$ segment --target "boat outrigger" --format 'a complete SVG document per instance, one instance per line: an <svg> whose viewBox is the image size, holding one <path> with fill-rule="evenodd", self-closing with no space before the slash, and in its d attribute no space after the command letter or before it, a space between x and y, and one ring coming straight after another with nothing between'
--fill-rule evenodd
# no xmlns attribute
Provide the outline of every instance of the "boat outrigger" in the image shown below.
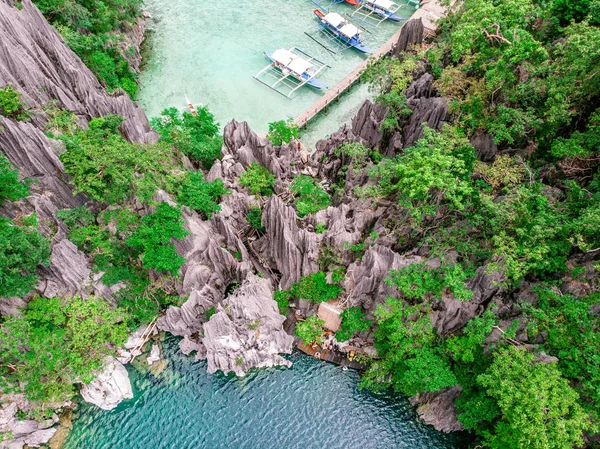
<svg viewBox="0 0 600 449"><path fill-rule="evenodd" d="M397 14L397 13L401 6L397 3L391 0L358 0L360 3L360 7L350 16L367 23L376 27L385 20L389 20L397 22L407 20Z"/></svg>
<svg viewBox="0 0 600 449"><path fill-rule="evenodd" d="M265 52L265 56L272 62L253 77L263 84L281 94L289 98L297 89L306 84L318 89L326 89L328 86L315 77L328 65L295 47L290 49L279 49L270 54ZM270 83L265 78L270 78L274 82Z"/></svg>
<svg viewBox="0 0 600 449"><path fill-rule="evenodd" d="M340 49L337 52L332 50L309 34L306 34L333 53L338 53L352 47L363 53L372 54L372 50L367 47L364 43L365 40L361 34L364 29L360 29L339 14L334 12L324 13L319 9L315 9L314 13L319 18L320 24L323 29L329 36L329 41L336 40L342 44Z"/></svg>

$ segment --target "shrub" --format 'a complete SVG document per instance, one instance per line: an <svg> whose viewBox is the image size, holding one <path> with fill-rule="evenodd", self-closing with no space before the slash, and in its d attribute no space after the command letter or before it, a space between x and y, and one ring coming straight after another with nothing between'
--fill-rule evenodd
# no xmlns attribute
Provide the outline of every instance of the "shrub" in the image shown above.
<svg viewBox="0 0 600 449"><path fill-rule="evenodd" d="M72 384L78 382L89 383L95 376L95 371L101 368L106 356L114 354L117 347L124 343L127 337L127 329L123 317L119 312L111 310L107 302L102 299L92 296L84 300L78 297L64 299L56 298L37 298L30 302L22 315L8 317L0 329L0 371L4 380L9 386L18 391L23 387L29 400L48 402L62 402L71 398L75 392Z"/></svg>
<svg viewBox="0 0 600 449"><path fill-rule="evenodd" d="M340 328L336 333L336 339L341 342L349 340L356 332L360 332L367 331L371 325L371 320L367 320L363 311L357 307L351 307L351 308L344 310L341 315L342 322Z"/></svg>
<svg viewBox="0 0 600 449"><path fill-rule="evenodd" d="M302 277L298 282L294 283L290 289L290 296L296 298L318 303L323 302L336 298L343 289L339 286L327 283L325 272L318 272L313 274Z"/></svg>
<svg viewBox="0 0 600 449"><path fill-rule="evenodd" d="M84 206L80 206L72 209L64 209L57 212L56 215L57 218L63 221L69 230L74 230L81 227L85 227L90 225L94 223L95 219L94 215Z"/></svg>
<svg viewBox="0 0 600 449"><path fill-rule="evenodd" d="M131 68L125 56L123 35L141 15L142 9L142 0L81 0L66 2L62 0L35 0L34 2L50 23L59 31L66 43L84 62L101 82L111 91L121 87L133 98L137 89L137 75Z"/></svg>
<svg viewBox="0 0 600 449"><path fill-rule="evenodd" d="M141 225L135 232L126 242L129 246L141 249L142 253L141 257L145 268L149 268L154 269L159 272L170 272L175 276L186 259L177 254L175 247L171 240L174 239L182 240L190 233L183 228L183 222L180 209L169 205L163 201L154 213L146 216L141 219Z"/></svg>
<svg viewBox="0 0 600 449"><path fill-rule="evenodd" d="M555 363L534 363L534 356L523 349L512 346L498 351L491 366L486 373L478 376L477 382L486 389L487 394L497 400L503 417L496 425L493 432L487 433L486 440L487 446L493 449L509 448L520 449L557 449L579 447L583 444L582 433L591 426L588 418L577 402L578 395L562 376Z"/></svg>
<svg viewBox="0 0 600 449"><path fill-rule="evenodd" d="M315 315L311 315L304 321L298 322L296 325L295 332L296 336L302 340L304 344L308 345L314 343L321 345L324 340L324 329L325 321L319 318Z"/></svg>
<svg viewBox="0 0 600 449"><path fill-rule="evenodd" d="M241 175L239 181L240 185L248 187L250 192L255 195L271 196L273 193L273 188L275 184L275 177L264 167L254 162L253 162L249 168Z"/></svg>
<svg viewBox="0 0 600 449"><path fill-rule="evenodd" d="M262 210L258 207L251 207L246 217L248 222L252 228L260 232L265 232L265 228L262 225Z"/></svg>
<svg viewBox="0 0 600 449"><path fill-rule="evenodd" d="M206 219L210 219L214 213L218 212L221 208L219 204L221 197L229 193L229 190L225 189L223 181L219 179L209 182L206 181L202 172L198 171L196 172L188 172L186 177L181 187L179 197L179 201L183 204L201 213Z"/></svg>
<svg viewBox="0 0 600 449"><path fill-rule="evenodd" d="M282 120L274 122L269 123L269 131L267 137L274 145L278 146L284 143L288 143L294 138L299 138L299 130L298 126L294 124L292 118L286 122Z"/></svg>
<svg viewBox="0 0 600 449"><path fill-rule="evenodd" d="M165 109L159 118L152 118L151 124L161 137L161 141L173 146L194 161L199 163L207 170L211 168L215 160L220 159L223 139L219 134L219 124L215 122L213 114L206 107L202 107L197 110L197 116L187 112L182 114L175 108Z"/></svg>
<svg viewBox="0 0 600 449"><path fill-rule="evenodd" d="M15 169L7 158L0 152L0 205L2 205L6 200L13 201L29 196L29 181L21 182L19 180L19 170Z"/></svg>
<svg viewBox="0 0 600 449"><path fill-rule="evenodd" d="M286 316L289 310L289 306L290 296L289 292L285 290L279 290L274 293L274 299L277 303L279 310L282 315Z"/></svg>
<svg viewBox="0 0 600 449"><path fill-rule="evenodd" d="M327 207L332 203L329 196L322 187L318 186L311 177L304 175L297 175L290 186L290 189L296 198L296 203L295 203L299 218L315 213Z"/></svg>
<svg viewBox="0 0 600 449"><path fill-rule="evenodd" d="M8 218L0 217L0 297L22 296L26 294L36 285L38 278L36 274L36 269L39 264L46 264L50 254L50 248L49 241L38 232L35 216L24 218L22 227Z"/></svg>
<svg viewBox="0 0 600 449"><path fill-rule="evenodd" d="M135 195L142 202L148 202L159 187L170 191L175 183L177 164L169 148L161 144L148 145L142 144L132 144L123 139L119 133L119 127L123 119L119 116L111 115L100 118L92 119L87 130L77 130L74 134L59 136L66 144L67 151L60 156L68 174L72 176L77 191L85 193L96 200L113 204L129 199Z"/></svg>
<svg viewBox="0 0 600 449"><path fill-rule="evenodd" d="M27 119L28 115L24 108L25 104L21 100L21 93L13 88L11 84L7 84L5 87L0 89L0 115L18 120L18 121Z"/></svg>

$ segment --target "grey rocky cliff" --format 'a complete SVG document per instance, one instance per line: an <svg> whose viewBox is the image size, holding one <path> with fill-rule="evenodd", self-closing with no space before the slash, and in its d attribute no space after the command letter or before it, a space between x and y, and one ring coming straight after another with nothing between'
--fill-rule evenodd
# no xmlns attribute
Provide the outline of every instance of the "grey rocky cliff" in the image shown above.
<svg viewBox="0 0 600 449"><path fill-rule="evenodd" d="M202 340L205 347L209 374L220 370L226 374L232 372L239 376L245 375L249 369L277 366L291 366L291 362L282 357L281 353L291 354L294 338L286 333L283 328L285 317L279 313L277 304L273 298L273 292L270 282L266 279L250 274L245 282L217 307L217 311L204 326L204 336Z"/></svg>
<svg viewBox="0 0 600 449"><path fill-rule="evenodd" d="M123 135L132 142L146 142L155 141L157 137L150 127L147 119L141 108L132 101L126 93L120 91L110 96L77 55L68 48L59 34L47 21L30 0L23 0L19 9L12 0L0 0L0 86L10 84L22 93L23 99L30 109L39 109L53 99L57 105L87 119L112 114L117 114L125 118L122 128Z"/></svg>
<svg viewBox="0 0 600 449"><path fill-rule="evenodd" d="M458 385L453 387L444 389L440 391L427 393L410 398L411 405L416 406L418 415L425 423L433 426L436 430L444 432L454 432L464 430L464 426L459 421L457 417L457 412L454 403L459 396L462 389Z"/></svg>

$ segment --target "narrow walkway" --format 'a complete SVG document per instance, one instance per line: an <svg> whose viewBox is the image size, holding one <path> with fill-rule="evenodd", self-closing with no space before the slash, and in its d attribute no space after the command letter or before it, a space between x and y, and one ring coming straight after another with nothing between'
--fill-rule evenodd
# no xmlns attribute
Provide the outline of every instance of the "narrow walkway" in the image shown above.
<svg viewBox="0 0 600 449"><path fill-rule="evenodd" d="M395 34L352 72L334 87L328 90L326 94L319 99L299 116L295 118L294 122L298 127L302 128L320 112L325 109L335 100L352 86L360 77L362 73L370 62L390 53L398 41L403 25L402 25ZM422 18L427 34L434 34L436 27L436 21L444 15L445 8L439 4L437 0L431 0L422 3L422 6L413 14L409 20Z"/></svg>

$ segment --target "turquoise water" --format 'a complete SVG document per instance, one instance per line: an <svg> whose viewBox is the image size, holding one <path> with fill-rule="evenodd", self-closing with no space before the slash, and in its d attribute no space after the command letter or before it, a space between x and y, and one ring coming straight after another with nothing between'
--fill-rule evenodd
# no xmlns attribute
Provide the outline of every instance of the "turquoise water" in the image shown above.
<svg viewBox="0 0 600 449"><path fill-rule="evenodd" d="M186 106L185 95L194 103L208 105L222 126L231 119L246 120L258 132L267 131L269 122L297 116L319 98L322 93L306 86L296 91L291 101L259 83L252 77L269 63L262 52L283 48L297 47L331 65L319 78L330 86L334 86L367 57L353 49L348 49L340 55L333 56L303 33L316 29L318 22L313 12L315 5L309 0L223 0L217 1L195 0L146 0L146 6L153 17L149 25L151 32L147 47L144 70L141 75L139 102L149 116L157 116L164 107L174 106L182 109ZM369 44L375 50L398 30L399 23L385 22L379 26ZM351 93L340 105L338 115L342 116L357 106L350 101ZM342 14L352 14L356 8L344 3L331 9ZM401 15L407 18L414 12L414 8L406 6ZM339 127L339 117L334 114L328 121ZM361 97L353 103L362 102L364 93ZM333 127L324 126L326 131Z"/></svg>
<svg viewBox="0 0 600 449"><path fill-rule="evenodd" d="M416 421L407 401L401 398L358 390L358 373L297 353L290 356L294 366L289 369L269 369L251 372L246 378L229 378L220 374L208 375L205 362L197 363L178 352L176 338L169 338L165 347L170 366L157 378L150 374L141 375L134 370L130 370L135 397L109 412L84 404L78 411L81 416L75 423L65 449L329 449L456 449L461 447L454 436L442 434Z"/></svg>

